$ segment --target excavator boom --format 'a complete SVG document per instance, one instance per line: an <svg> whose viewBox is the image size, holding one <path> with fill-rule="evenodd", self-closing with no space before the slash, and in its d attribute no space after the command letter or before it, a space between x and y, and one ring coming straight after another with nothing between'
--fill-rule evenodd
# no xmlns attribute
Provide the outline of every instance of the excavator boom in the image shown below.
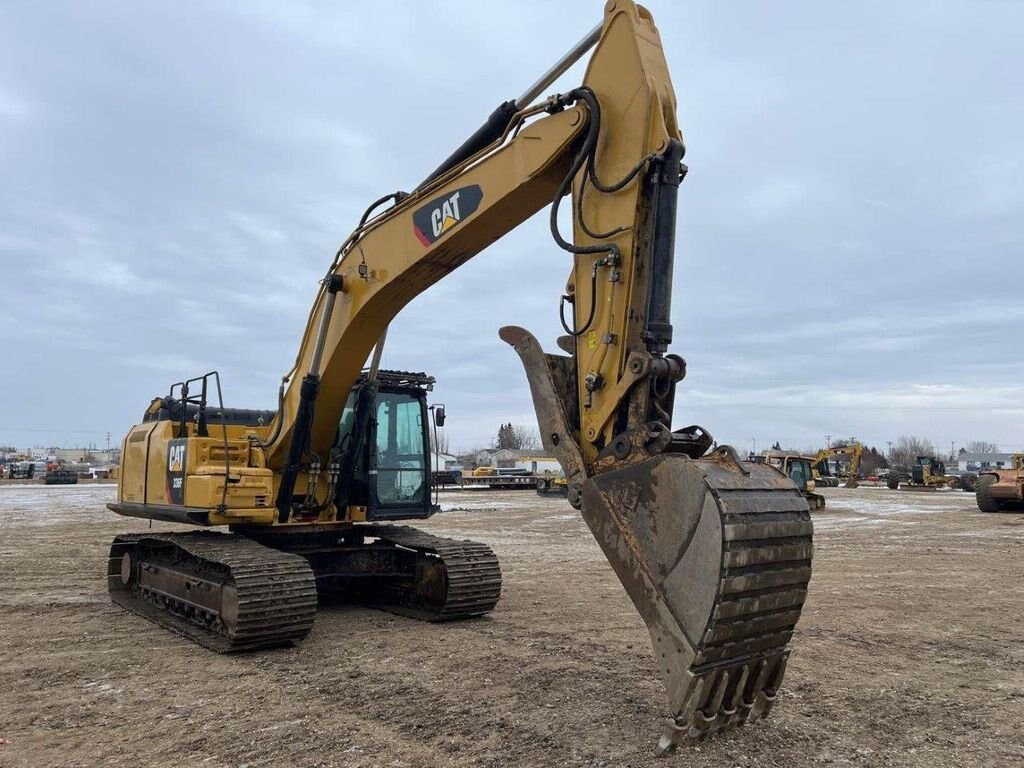
<svg viewBox="0 0 1024 768"><path fill-rule="evenodd" d="M859 467L864 448L860 442L854 442L847 445L827 448L821 450L811 459L817 473L818 467L831 458L839 456L850 456L847 481L843 485L848 488L856 488L859 484L858 479Z"/></svg>
<svg viewBox="0 0 1024 768"><path fill-rule="evenodd" d="M557 354L546 353L530 331L511 325L498 333L521 356L544 444L564 467L569 502L579 510L650 631L657 667L669 695L669 723L659 749L765 716L778 695L811 572L812 528L807 503L790 479L767 466L744 463L729 446L710 452L713 437L698 425L672 429L675 392L687 369L683 358L669 353L677 191L686 171L674 89L651 13L629 0L611 0L601 23L517 100L504 102L477 131L411 193L394 192L373 204L333 258L315 299L293 368L283 379L278 411L266 419L252 412L206 417L208 376L182 383L180 398L158 399L126 440L119 502L111 507L122 514L231 527L246 543L228 545L214 534L119 537L111 551L109 578L116 601L145 615L173 612L171 626L220 651L301 639L311 626L310 590L360 595L367 603L437 621L482 614L494 607L501 584L497 561L486 546L442 540L379 520L427 516L421 488L404 482L424 446L408 435L426 420L423 392L434 379L377 371L387 326L408 302L547 205L552 239L571 266L559 309L564 331ZM260 579L279 570L291 580L274 588L302 597L293 611L283 596L269 625L256 620ZM582 86L535 102L549 83L594 45ZM572 236L559 232L559 204L571 209ZM368 573L396 574L386 589L369 587ZM247 567L246 591L231 581ZM375 349L369 372L361 370Z"/></svg>

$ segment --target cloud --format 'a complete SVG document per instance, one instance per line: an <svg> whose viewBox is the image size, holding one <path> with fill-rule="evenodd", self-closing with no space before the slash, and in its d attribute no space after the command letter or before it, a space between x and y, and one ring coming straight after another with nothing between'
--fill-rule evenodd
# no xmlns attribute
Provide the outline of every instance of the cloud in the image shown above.
<svg viewBox="0 0 1024 768"><path fill-rule="evenodd" d="M227 218L241 233L266 244L278 244L287 241L287 235L285 231L258 216L238 212L228 213Z"/></svg>
<svg viewBox="0 0 1024 768"><path fill-rule="evenodd" d="M0 27L0 317L6 329L4 363L24 375L0 381L0 442L32 442L34 433L5 433L5 425L123 432L169 381L218 368L231 406L274 407L278 377L290 366L317 284L337 247L373 198L415 185L503 101L514 97L598 19L592 0L470 5L453 14L434 4L278 2L206 4L184 14L164 6L13 4ZM1022 447L1019 381L1024 381L1024 314L1014 270L1024 255L1024 146L1018 136L1024 109L1012 76L1024 61L1015 32L1024 22L1021 4L987 4L983 15L970 3L752 6L739 18L728 4L652 2L676 86L690 172L681 188L673 299L674 351L688 358L689 373L678 389L676 425L697 421L740 446L783 439L802 446L849 432L878 444L911 430L939 443L987 439ZM436 398L449 406L449 434L456 447L487 443L501 421L530 422L533 407L517 355L495 335L504 323L528 326L550 350L561 331L556 310L572 261L552 244L542 212L412 302L393 322L384 363L437 375ZM567 90L582 74L578 66L551 90Z"/></svg>
<svg viewBox="0 0 1024 768"><path fill-rule="evenodd" d="M27 100L21 97L11 89L0 83L0 120L9 120L18 122L25 121L32 114L32 108Z"/></svg>
<svg viewBox="0 0 1024 768"><path fill-rule="evenodd" d="M175 381L192 375L185 376L180 372L185 371L200 373L201 364L196 360L182 355L172 354L156 354L148 351L143 353L128 355L121 358L120 362L127 367L136 368L142 368L167 374Z"/></svg>
<svg viewBox="0 0 1024 768"><path fill-rule="evenodd" d="M156 283L145 279L134 271L127 265L110 258L92 255L80 255L82 256L62 258L56 261L57 274L61 274L64 278L82 285L113 289L121 293L141 294L150 293L156 289Z"/></svg>

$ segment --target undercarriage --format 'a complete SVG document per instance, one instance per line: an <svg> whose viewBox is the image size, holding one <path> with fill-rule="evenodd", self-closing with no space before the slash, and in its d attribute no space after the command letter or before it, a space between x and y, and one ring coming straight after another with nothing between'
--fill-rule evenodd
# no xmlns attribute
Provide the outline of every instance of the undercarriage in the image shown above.
<svg viewBox="0 0 1024 768"><path fill-rule="evenodd" d="M360 604L427 621L448 621L484 615L492 610L501 593L501 574L497 559L487 545L434 536L406 526L368 524L293 533L257 530L224 534L208 532L122 535L113 540L108 565L108 585L114 603L218 652L248 651L300 642L312 629L318 602L342 602Z"/></svg>

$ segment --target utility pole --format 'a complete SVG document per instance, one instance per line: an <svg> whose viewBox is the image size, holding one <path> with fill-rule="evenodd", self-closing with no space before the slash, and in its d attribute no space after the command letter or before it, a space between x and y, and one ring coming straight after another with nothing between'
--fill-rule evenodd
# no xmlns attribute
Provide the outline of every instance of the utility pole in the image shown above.
<svg viewBox="0 0 1024 768"><path fill-rule="evenodd" d="M891 462L892 458L892 448L893 442L891 441L887 441L888 451L887 457Z"/></svg>
<svg viewBox="0 0 1024 768"><path fill-rule="evenodd" d="M756 456L757 451L756 448L756 437L755 437L753 438L752 439L752 444L753 446L752 455Z"/></svg>
<svg viewBox="0 0 1024 768"><path fill-rule="evenodd" d="M955 451L955 441L951 441L951 446L950 459L951 461L955 461L956 456Z"/></svg>
<svg viewBox="0 0 1024 768"><path fill-rule="evenodd" d="M110 441L111 433L108 431L106 434L106 450L109 454L110 448Z"/></svg>
<svg viewBox="0 0 1024 768"><path fill-rule="evenodd" d="M826 439L827 443L826 448L831 448L831 434L826 434Z"/></svg>

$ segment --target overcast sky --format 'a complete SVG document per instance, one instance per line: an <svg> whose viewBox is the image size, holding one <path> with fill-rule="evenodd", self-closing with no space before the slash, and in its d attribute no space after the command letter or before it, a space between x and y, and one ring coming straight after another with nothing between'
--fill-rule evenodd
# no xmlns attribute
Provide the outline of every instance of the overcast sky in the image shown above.
<svg viewBox="0 0 1024 768"><path fill-rule="evenodd" d="M274 407L278 379L291 363L318 278L370 199L414 186L503 100L512 98L602 17L600 0L564 2L179 3L3 1L0 16L0 443L67 446L118 440L169 382L217 367L222 373L228 406ZM983 438L1010 450L1024 445L1024 2L740 3L652 0L677 92L690 172L681 190L673 307L677 351L690 365L677 399L676 426L699 422L724 443L806 447L849 434L879 445L907 433L929 437L941 447ZM535 424L519 359L495 334L502 324L524 324L554 349L559 293L569 269L568 256L553 245L543 218L534 218L411 304L392 326L385 364L435 374L455 448L488 444L500 421ZM556 87L564 91L582 77L577 67Z"/></svg>

